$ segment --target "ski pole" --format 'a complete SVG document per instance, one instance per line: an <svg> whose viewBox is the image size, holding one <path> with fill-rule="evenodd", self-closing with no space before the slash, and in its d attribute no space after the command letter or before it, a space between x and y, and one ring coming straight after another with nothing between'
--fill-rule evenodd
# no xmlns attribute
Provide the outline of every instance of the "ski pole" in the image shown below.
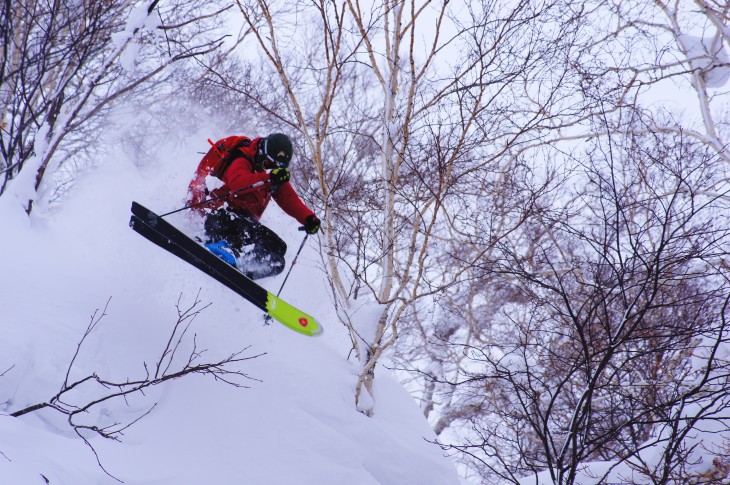
<svg viewBox="0 0 730 485"><path fill-rule="evenodd" d="M164 217L184 210L193 208L198 206L203 205L216 200L227 197L234 194L243 193L264 185L268 183L268 181L260 181L246 187L204 200L198 203L180 208L161 215L159 217Z"/></svg>
<svg viewBox="0 0 730 485"><path fill-rule="evenodd" d="M283 282L276 296L279 297L282 290L293 268L297 262L297 260L304 246L309 235L307 232L291 264ZM304 230L301 227L300 230Z"/></svg>
<svg viewBox="0 0 730 485"><path fill-rule="evenodd" d="M295 256L282 284L277 293L277 298L279 297L288 278L292 270L296 263L309 235L307 232ZM268 314L264 314L264 320L266 325L273 321L273 317ZM304 230L304 227L300 227L299 230Z"/></svg>

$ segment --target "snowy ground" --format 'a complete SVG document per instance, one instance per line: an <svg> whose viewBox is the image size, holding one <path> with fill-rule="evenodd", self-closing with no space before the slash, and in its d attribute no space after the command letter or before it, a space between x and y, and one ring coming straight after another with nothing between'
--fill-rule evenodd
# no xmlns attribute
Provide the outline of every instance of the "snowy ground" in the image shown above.
<svg viewBox="0 0 730 485"><path fill-rule="evenodd" d="M106 314L81 349L69 376L73 379L94 373L117 380L140 378L163 350L177 317L176 302L188 307L198 294L203 304L213 303L196 318L187 337L196 336L197 349L207 349L204 359L212 360L249 347L244 355L266 354L242 363L239 368L253 379L241 381L250 388L237 388L200 376L173 381L126 400L118 399L93 409L84 422L99 426L131 422L157 404L148 415L125 431L121 443L87 434L107 472L123 482L135 484L459 484L455 467L437 446L428 443L434 436L408 393L382 370L376 382L377 401L375 417L369 419L355 410L353 402L356 368L348 359L350 346L346 333L334 319L313 243L307 246L281 296L319 318L326 330L321 338L306 338L276 323L265 326L259 311L221 285L140 237L128 227L130 204L134 199L162 213L180 204L206 138L201 136L196 145L169 150L157 166L140 169L121 156L84 177L59 212L41 213L29 220L12 194L0 199L0 255L0 442L0 484L109 484L118 482L101 469L92 450L72 432L62 415L47 409L16 418L7 414L50 398L60 389L75 350L95 310L107 307ZM288 241L290 259L302 240L295 223L272 204L264 220ZM277 290L284 276L261 281L271 290ZM76 405L94 395L94 389L84 389ZM170 219L179 226L184 218Z"/></svg>

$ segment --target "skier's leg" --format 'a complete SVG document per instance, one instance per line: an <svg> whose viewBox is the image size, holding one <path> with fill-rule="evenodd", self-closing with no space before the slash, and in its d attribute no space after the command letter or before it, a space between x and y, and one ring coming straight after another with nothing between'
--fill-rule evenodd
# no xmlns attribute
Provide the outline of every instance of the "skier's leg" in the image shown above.
<svg viewBox="0 0 730 485"><path fill-rule="evenodd" d="M235 267L239 256L242 243L235 213L222 209L207 214L204 224L206 239L205 246L214 254L231 265Z"/></svg>
<svg viewBox="0 0 730 485"><path fill-rule="evenodd" d="M287 245L276 233L253 218L241 217L237 220L242 242L242 259L247 259L251 263L246 265L245 270L252 279L262 278L277 275L285 269L285 257Z"/></svg>
<svg viewBox="0 0 730 485"><path fill-rule="evenodd" d="M242 242L237 220L238 216L236 213L223 209L219 209L207 214L204 224L205 233L208 239L207 242L216 242L222 240L227 241L233 248L240 249Z"/></svg>

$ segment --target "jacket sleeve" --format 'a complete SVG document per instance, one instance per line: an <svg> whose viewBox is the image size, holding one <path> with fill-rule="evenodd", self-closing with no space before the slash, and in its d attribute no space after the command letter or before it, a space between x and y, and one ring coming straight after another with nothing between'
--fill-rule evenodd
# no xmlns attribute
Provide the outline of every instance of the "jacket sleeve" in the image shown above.
<svg viewBox="0 0 730 485"><path fill-rule="evenodd" d="M241 157L234 160L221 177L221 180L227 185L231 192L247 187L257 182L269 180L269 176L266 172L254 173L251 164L246 158Z"/></svg>
<svg viewBox="0 0 730 485"><path fill-rule="evenodd" d="M304 224L307 217L315 213L305 205L289 182L286 182L277 188L272 195L277 204L289 215L295 219L301 224Z"/></svg>

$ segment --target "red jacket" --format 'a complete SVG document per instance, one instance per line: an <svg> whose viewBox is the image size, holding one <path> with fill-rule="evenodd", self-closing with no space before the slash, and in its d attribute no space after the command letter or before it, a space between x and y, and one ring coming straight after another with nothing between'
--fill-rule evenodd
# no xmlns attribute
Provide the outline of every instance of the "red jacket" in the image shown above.
<svg viewBox="0 0 730 485"><path fill-rule="evenodd" d="M302 201L289 182L282 184L271 193L271 184L267 183L252 190L235 193L239 189L245 188L260 181L269 182L270 178L269 174L262 169L256 170L252 162L256 153L259 141L263 138L255 138L248 147L239 149L244 156L234 159L220 178L225 184L209 193L209 197L216 197L230 193L229 197L223 197L205 204L204 208L215 209L220 208L226 204L230 209L242 212L259 220L272 197L283 210L303 225L307 217L315 214ZM209 170L201 163L196 174L196 178L191 183L191 190L194 190L194 183L207 175L199 172ZM202 195L193 193L193 200Z"/></svg>

